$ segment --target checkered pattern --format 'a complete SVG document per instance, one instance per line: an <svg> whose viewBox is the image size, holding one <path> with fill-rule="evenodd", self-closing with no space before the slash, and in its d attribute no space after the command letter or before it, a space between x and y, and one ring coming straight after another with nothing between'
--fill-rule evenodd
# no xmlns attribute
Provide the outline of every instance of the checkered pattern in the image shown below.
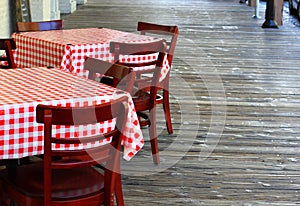
<svg viewBox="0 0 300 206"><path fill-rule="evenodd" d="M55 30L51 31L25 32L14 34L18 50L15 54L15 59L18 67L33 67L46 66L59 67L63 70L70 71L84 77L87 75L83 68L84 61L86 56L99 59L110 62L114 61L113 53L110 53L109 44L112 41L127 42L147 42L156 41L157 39L153 37L103 28L87 28L85 29ZM167 60L165 60L160 79L162 81L170 70L169 65ZM139 61L141 60L128 57L125 60L130 62L135 61Z"/></svg>
<svg viewBox="0 0 300 206"><path fill-rule="evenodd" d="M18 69L0 70L0 159L4 159L19 158L43 153L43 125L35 123L35 109L38 104L45 104L65 106L79 106L99 104L110 101L120 95L128 95L124 92L103 84L98 83L58 69L50 69L44 67L30 68ZM122 143L124 146L124 159L129 160L143 147L144 141L132 100L129 94L129 112L125 128L123 132ZM111 130L114 126L116 122L112 121L95 125L91 125L82 127L58 127L54 128L53 136L60 137L69 137L81 135L90 135ZM70 145L67 149L88 147L93 145ZM111 140L109 139L102 142L98 142L94 144L104 144ZM59 146L55 149L65 149Z"/></svg>

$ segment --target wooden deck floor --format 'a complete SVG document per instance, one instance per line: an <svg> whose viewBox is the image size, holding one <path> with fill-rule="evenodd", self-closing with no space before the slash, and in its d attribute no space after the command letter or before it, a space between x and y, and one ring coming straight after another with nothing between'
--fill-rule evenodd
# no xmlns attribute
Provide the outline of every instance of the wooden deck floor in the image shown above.
<svg viewBox="0 0 300 206"><path fill-rule="evenodd" d="M178 24L180 33L171 75L171 103L174 126L174 134L168 136L162 116L158 122L159 140L162 162L160 166L153 166L147 141L144 149L131 161L122 163L125 205L173 205L242 206L275 205L281 206L300 205L300 67L300 29L298 21L288 15L287 4L283 10L284 24L277 29L261 29L264 19L265 3L261 2L260 13L262 19L252 19L255 10L235 0L88 0L87 4L81 7L73 14L63 16L66 28L97 27L106 27L135 33L137 21L147 21L164 24ZM144 130L146 139L148 130Z"/></svg>

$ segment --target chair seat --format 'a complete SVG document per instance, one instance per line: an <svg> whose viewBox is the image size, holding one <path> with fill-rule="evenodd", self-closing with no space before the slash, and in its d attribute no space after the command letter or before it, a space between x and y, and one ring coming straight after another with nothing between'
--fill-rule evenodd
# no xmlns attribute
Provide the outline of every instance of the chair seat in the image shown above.
<svg viewBox="0 0 300 206"><path fill-rule="evenodd" d="M142 111L151 109L151 101L149 92L143 91L144 90L140 90L132 97L135 107L136 111Z"/></svg>
<svg viewBox="0 0 300 206"><path fill-rule="evenodd" d="M150 98L150 93L142 90L140 90L131 98L133 98L133 102L137 104L135 107L139 108L139 111L146 110L150 109L149 106L148 106L151 101ZM158 104L163 100L163 98L161 94L156 94L156 98L155 103Z"/></svg>
<svg viewBox="0 0 300 206"><path fill-rule="evenodd" d="M151 122L148 113L145 113L146 110L151 110L152 108L151 104L153 104L150 97L150 93L146 91L140 90L132 97L133 99L133 100L137 114L140 119L140 126L142 127L146 126L150 126ZM157 94L156 98L160 98L160 96L161 95Z"/></svg>
<svg viewBox="0 0 300 206"><path fill-rule="evenodd" d="M103 195L104 183L104 178L102 174L93 168L89 167L82 168L74 168L66 170L54 170L52 177L52 198L57 200L61 200L81 197L89 195L96 194L101 192ZM7 170L0 171L0 178L5 181L7 185L13 185L19 192L28 196L39 198L43 199L44 193L44 174L43 163L36 163L34 164L24 165L16 168L16 174L10 178Z"/></svg>

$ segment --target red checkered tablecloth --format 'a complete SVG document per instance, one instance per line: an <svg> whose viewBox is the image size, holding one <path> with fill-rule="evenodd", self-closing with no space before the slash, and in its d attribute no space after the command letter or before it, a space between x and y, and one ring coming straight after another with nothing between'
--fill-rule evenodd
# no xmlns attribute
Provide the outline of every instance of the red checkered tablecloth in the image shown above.
<svg viewBox="0 0 300 206"><path fill-rule="evenodd" d="M49 31L27 32L17 33L13 35L16 41L17 47L15 58L18 67L38 67L42 66L45 67L50 66L55 67L59 67L64 70L70 71L81 76L86 76L86 73L83 69L84 60L86 56L99 59L110 62L114 61L113 53L110 53L109 45L111 41L128 42L147 42L156 41L157 38L131 33L125 32L104 28L86 28L84 29L56 30ZM161 75L160 80L164 79L170 69L167 59L165 59ZM130 57L125 60L130 62L137 61L142 61L141 59L131 58ZM152 58L156 58L154 55Z"/></svg>
<svg viewBox="0 0 300 206"><path fill-rule="evenodd" d="M9 159L35 155L43 153L43 125L35 122L35 109L38 104L45 104L65 106L79 106L99 104L110 101L120 95L127 95L128 97L129 111L126 126L123 132L122 144L124 145L124 159L129 160L143 147L144 141L137 117L131 97L124 92L120 90L78 76L58 69L50 69L43 67L37 68L29 68L0 70L0 159ZM100 132L108 131L114 127L115 121L75 128L73 127L56 127L53 134L57 137L70 137L76 134L91 135ZM88 147L92 145L70 145L69 149L76 147ZM94 143L97 144L106 144L109 139L102 142ZM59 147L55 149L67 149Z"/></svg>

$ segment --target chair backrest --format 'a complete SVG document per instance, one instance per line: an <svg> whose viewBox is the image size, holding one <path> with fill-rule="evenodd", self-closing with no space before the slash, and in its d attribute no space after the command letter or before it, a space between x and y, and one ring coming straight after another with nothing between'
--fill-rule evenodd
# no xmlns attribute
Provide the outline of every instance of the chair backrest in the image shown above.
<svg viewBox="0 0 300 206"><path fill-rule="evenodd" d="M4 51L4 55L0 56L0 62L1 60L0 68L16 68L15 62L14 61L14 57L12 51L14 49L16 49L16 45L14 40L12 38L9 38L5 39L0 39L0 50L2 50Z"/></svg>
<svg viewBox="0 0 300 206"><path fill-rule="evenodd" d="M62 30L64 26L64 24L63 20L52 20L50 21L30 22L17 22L16 24L17 28L17 32L21 32L38 31L57 30Z"/></svg>
<svg viewBox="0 0 300 206"><path fill-rule="evenodd" d="M137 31L141 31L139 32L144 35L147 34L153 34L156 36L165 38L167 43L167 50L169 65L171 66L175 49L179 32L178 26L174 25L164 25L156 24L145 22L138 22L137 29Z"/></svg>
<svg viewBox="0 0 300 206"><path fill-rule="evenodd" d="M110 63L105 61L93 58L87 57L85 60L84 65L84 69L88 71L89 71L89 73L88 78L123 90L128 92L131 93L133 86L135 78L135 73L134 73L132 68L123 65L115 64Z"/></svg>
<svg viewBox="0 0 300 206"><path fill-rule="evenodd" d="M110 52L114 54L114 59L115 63L124 65L133 68L136 74L135 84L138 88L138 90L146 90L150 92L151 99L155 100L159 82L161 71L166 53L166 44L165 40L159 40L154 42L144 43L140 42L136 43L112 42L110 44ZM131 61L127 61L127 59L131 59Z"/></svg>
<svg viewBox="0 0 300 206"><path fill-rule="evenodd" d="M51 202L52 169L64 169L69 170L73 168L84 167L105 163L104 178L105 178L104 183L105 193L107 190L110 194L114 193L115 185L115 178L120 168L120 154L121 136L126 120L128 111L127 98L123 96L108 103L93 106L79 107L64 107L44 105L37 105L36 110L36 122L44 124L44 198L45 204ZM109 120L112 121L116 118L116 127L108 132L91 136L80 137L78 132L75 137L61 138L52 137L52 126L59 125L64 125L72 127L82 125L89 125ZM75 149L53 150L57 144L66 146L69 145L78 144L95 145L91 147L82 149ZM100 146L94 143L110 137L112 137L111 143Z"/></svg>

